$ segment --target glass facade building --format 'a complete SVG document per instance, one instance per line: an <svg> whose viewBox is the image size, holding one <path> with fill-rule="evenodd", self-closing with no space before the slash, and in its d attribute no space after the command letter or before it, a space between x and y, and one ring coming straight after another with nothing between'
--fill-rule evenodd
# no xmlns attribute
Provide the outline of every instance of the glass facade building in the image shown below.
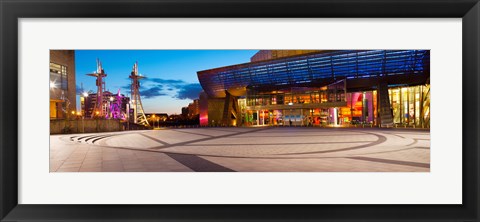
<svg viewBox="0 0 480 222"><path fill-rule="evenodd" d="M383 125L410 127L429 127L429 99L430 51L426 50L319 50L303 54L259 61L257 56L254 62L212 69L198 72L198 77L207 98L216 110L211 112L203 110L203 125L211 125L211 120L220 125L234 125L251 126L262 125L285 126L323 126L368 125L372 126ZM260 51L261 56L269 58L265 51Z"/></svg>

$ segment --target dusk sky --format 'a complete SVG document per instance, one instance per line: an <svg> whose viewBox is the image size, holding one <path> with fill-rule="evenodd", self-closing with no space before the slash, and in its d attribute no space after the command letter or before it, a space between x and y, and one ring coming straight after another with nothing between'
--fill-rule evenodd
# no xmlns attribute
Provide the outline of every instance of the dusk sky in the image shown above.
<svg viewBox="0 0 480 222"><path fill-rule="evenodd" d="M259 50L75 50L77 94L90 90L96 93L95 78L90 76L86 76L87 73L93 73L96 69L96 59L99 58L107 76L105 79L106 85L106 90L115 93L120 89L122 94L130 96L130 81L129 77L133 64L138 60L139 73L146 78L141 81L141 87L140 92L145 112L150 113L160 113L177 114L181 113L181 107L187 106L194 99L198 99L198 94L202 89L198 81L197 75L197 71L205 70L219 67L249 62L251 57ZM83 90L81 87L83 82Z"/></svg>

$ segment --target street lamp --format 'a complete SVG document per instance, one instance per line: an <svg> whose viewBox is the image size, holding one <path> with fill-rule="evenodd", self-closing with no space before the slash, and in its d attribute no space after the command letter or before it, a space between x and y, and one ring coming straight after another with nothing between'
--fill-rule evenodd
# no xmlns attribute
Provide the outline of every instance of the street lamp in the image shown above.
<svg viewBox="0 0 480 222"><path fill-rule="evenodd" d="M81 98L81 112L82 118L85 114L85 106L86 100L88 96L88 93L87 92L83 92Z"/></svg>
<svg viewBox="0 0 480 222"><path fill-rule="evenodd" d="M126 131L127 130L131 129L129 128L130 122L130 107L131 101L129 101L126 105L126 119L125 117L126 121L127 127Z"/></svg>
<svg viewBox="0 0 480 222"><path fill-rule="evenodd" d="M77 112L77 116L80 118L81 116L82 122L82 133L85 133L84 122L84 116L82 112ZM78 125L78 122L77 123ZM78 130L78 127L77 128Z"/></svg>
<svg viewBox="0 0 480 222"><path fill-rule="evenodd" d="M153 127L155 130L155 114L153 114L151 119L153 119Z"/></svg>
<svg viewBox="0 0 480 222"><path fill-rule="evenodd" d="M56 84L55 81L50 81L50 89L52 89L56 88Z"/></svg>

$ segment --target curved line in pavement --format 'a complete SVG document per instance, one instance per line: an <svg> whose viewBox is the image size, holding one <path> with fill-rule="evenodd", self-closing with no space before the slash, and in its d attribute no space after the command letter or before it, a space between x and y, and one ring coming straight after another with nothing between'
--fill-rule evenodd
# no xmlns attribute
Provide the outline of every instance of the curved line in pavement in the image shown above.
<svg viewBox="0 0 480 222"><path fill-rule="evenodd" d="M358 134L346 134L328 135L324 135L326 134L320 135L304 135L306 134L300 135L277 135L273 136L269 135L267 137L293 137L297 138L302 137L336 137L347 136L358 135L362 135L364 134L360 134L356 133ZM261 137L266 137L265 135L255 135L251 136L234 136L230 138L244 138Z"/></svg>
<svg viewBox="0 0 480 222"><path fill-rule="evenodd" d="M387 139L385 136L373 133L367 132L363 132L364 134L368 134L376 136L378 138L377 141L372 142L367 144L351 147L339 149L331 150L318 151L306 152L291 153L283 154L275 154L278 155L289 155L308 154L313 154L328 153L337 152L346 151L364 148L374 146L382 143L386 141Z"/></svg>
<svg viewBox="0 0 480 222"><path fill-rule="evenodd" d="M141 149L125 147L116 147L100 145L96 145L102 148L119 149L135 151L144 152L160 153L167 154L178 154L195 155L201 157L211 157L230 158L251 159L321 159L342 158L349 158L347 157L283 157L279 156L277 157L273 157L245 156L241 156L219 155L209 154L191 153L177 152L160 150L146 149Z"/></svg>
<svg viewBox="0 0 480 222"><path fill-rule="evenodd" d="M400 135L398 135L394 133L386 132L381 132L383 133L394 136L404 139L405 139L405 137Z"/></svg>
<svg viewBox="0 0 480 222"><path fill-rule="evenodd" d="M95 134L89 134L91 135L81 136L83 137L78 137L77 140L81 140L81 139L93 136L95 136Z"/></svg>
<svg viewBox="0 0 480 222"><path fill-rule="evenodd" d="M115 135L105 135L107 136L102 136L95 138L97 139L92 140L92 144L99 140L107 138L117 136Z"/></svg>
<svg viewBox="0 0 480 222"><path fill-rule="evenodd" d="M419 141L417 139L413 138L413 140L412 138L413 142L409 144L405 145L406 146L410 146L415 144Z"/></svg>
<svg viewBox="0 0 480 222"><path fill-rule="evenodd" d="M415 147L411 147L407 148L394 150L384 151L377 152L367 153L354 154L357 155L366 155L375 154L390 153L402 151L407 150L415 149Z"/></svg>
<svg viewBox="0 0 480 222"><path fill-rule="evenodd" d="M69 141L79 142L84 142L85 144L89 144L87 142L91 140L93 145L96 141L111 137L124 135L135 134L141 134L137 132L128 132L130 133L114 134L91 134L79 137L77 136L75 136L67 137L71 140ZM82 141L81 140L81 139L86 139ZM76 138L76 141L75 140Z"/></svg>
<svg viewBox="0 0 480 222"><path fill-rule="evenodd" d="M256 146L260 146L277 145L275 146L282 145L302 145L321 144L340 144L357 143L361 143L376 142L374 141L350 141L346 142L314 142L286 143L255 143L235 144L229 144L225 143L213 144L188 144L183 146L207 146L205 147L212 146L250 146L254 145Z"/></svg>
<svg viewBox="0 0 480 222"><path fill-rule="evenodd" d="M266 128L259 128L261 129L257 129L246 132L241 132L224 135L215 136L213 137L209 137L193 140L186 141L173 144L156 147L150 148L151 149L156 149L156 150L174 147L177 146L182 146L193 143L206 141L224 138L230 137L234 135L239 135L257 132L268 129Z"/></svg>
<svg viewBox="0 0 480 222"><path fill-rule="evenodd" d="M181 133L195 135L210 137L214 137L214 136L206 134L198 133L194 132L190 132L176 129L171 129L171 131L179 132Z"/></svg>
<svg viewBox="0 0 480 222"><path fill-rule="evenodd" d="M207 154L195 153L191 153L179 152L171 151L147 149L141 149L125 147L115 147L99 145L98 146L103 148L120 149L135 151L144 152L162 153L165 154L178 154L195 155L201 157L213 157L226 158L247 159L322 159L343 158L349 158L347 157L315 157L310 156L298 157L276 156L241 156L223 155ZM270 155L274 155L276 154L272 154Z"/></svg>
<svg viewBox="0 0 480 222"><path fill-rule="evenodd" d="M157 149L148 149L124 147L116 147L112 146L96 145L103 148L122 149L130 150L134 151L153 152L158 153L187 154L208 157L212 157L235 158L258 159L311 159L334 158L348 158L346 157L287 157L286 155L310 154L329 153L359 149L368 147L380 144L386 141L387 139L385 136L373 133L367 132L362 132L365 134L370 134L375 136L378 138L376 141L366 144L353 147L332 150L328 150L311 152L291 153L283 154L271 154L272 156L268 157L254 156L242 156L220 155L195 153L174 152ZM279 155L275 157L274 155Z"/></svg>
<svg viewBox="0 0 480 222"><path fill-rule="evenodd" d="M89 142L88 141L96 138L100 138L103 136L101 135L94 135L84 140L85 142Z"/></svg>

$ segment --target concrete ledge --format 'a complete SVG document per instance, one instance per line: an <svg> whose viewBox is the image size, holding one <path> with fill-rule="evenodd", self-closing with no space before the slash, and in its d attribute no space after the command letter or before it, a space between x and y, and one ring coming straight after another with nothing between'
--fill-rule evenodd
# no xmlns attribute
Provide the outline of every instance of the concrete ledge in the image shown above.
<svg viewBox="0 0 480 222"><path fill-rule="evenodd" d="M120 131L124 130L123 125L120 120L110 119L76 119L72 120L50 120L50 134L75 133L82 133L103 132L107 132Z"/></svg>

